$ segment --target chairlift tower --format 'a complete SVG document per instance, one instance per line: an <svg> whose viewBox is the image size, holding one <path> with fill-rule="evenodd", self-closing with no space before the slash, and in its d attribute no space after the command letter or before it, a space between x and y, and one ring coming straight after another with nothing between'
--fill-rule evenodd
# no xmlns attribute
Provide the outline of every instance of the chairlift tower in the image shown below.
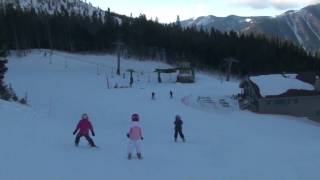
<svg viewBox="0 0 320 180"><path fill-rule="evenodd" d="M120 40L116 41L118 42L112 43L117 46L117 73L116 71L117 75L119 75L120 77L121 71L120 73L121 64L120 59L122 47L124 46L124 43Z"/></svg>
<svg viewBox="0 0 320 180"><path fill-rule="evenodd" d="M226 81L229 81L230 79L231 72L233 63L239 63L239 60L237 60L233 58L228 58L224 59L224 61L227 65L227 76Z"/></svg>

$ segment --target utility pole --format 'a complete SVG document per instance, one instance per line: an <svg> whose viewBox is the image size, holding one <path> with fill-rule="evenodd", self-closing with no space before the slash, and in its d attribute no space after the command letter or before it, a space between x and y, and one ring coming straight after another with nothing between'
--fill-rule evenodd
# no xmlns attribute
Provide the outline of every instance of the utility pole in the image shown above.
<svg viewBox="0 0 320 180"><path fill-rule="evenodd" d="M107 86L108 90L109 88L110 90L109 79L107 72L105 74L106 76Z"/></svg>
<svg viewBox="0 0 320 180"><path fill-rule="evenodd" d="M158 83L162 83L161 74L161 70L160 69L156 69L155 72L157 73L158 77Z"/></svg>
<svg viewBox="0 0 320 180"><path fill-rule="evenodd" d="M114 43L117 47L117 73L116 71L117 75L119 75L120 77L121 71L120 73L121 64L120 60L122 59L120 59L122 47L124 44L120 39L115 43Z"/></svg>
<svg viewBox="0 0 320 180"><path fill-rule="evenodd" d="M97 75L99 76L100 75L100 71L99 64L97 64Z"/></svg>
<svg viewBox="0 0 320 180"><path fill-rule="evenodd" d="M131 88L134 82L133 77L133 73L136 72L132 69L129 69L126 71L130 72L130 82L129 83Z"/></svg>
<svg viewBox="0 0 320 180"><path fill-rule="evenodd" d="M233 58L228 58L224 59L224 62L228 63L227 64L227 77L226 81L229 81L230 79L231 72L233 63L239 63L239 61Z"/></svg>

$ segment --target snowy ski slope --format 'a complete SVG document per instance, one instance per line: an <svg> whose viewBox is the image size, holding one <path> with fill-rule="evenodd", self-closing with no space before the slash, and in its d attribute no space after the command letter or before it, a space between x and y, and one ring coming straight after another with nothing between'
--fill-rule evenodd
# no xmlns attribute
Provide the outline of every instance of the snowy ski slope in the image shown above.
<svg viewBox="0 0 320 180"><path fill-rule="evenodd" d="M30 107L25 107L11 103L0 101L0 110L1 118L0 135L2 144L0 150L0 179L7 180L100 180L104 179L121 180L161 180L165 179L172 180L297 180L305 179L318 180L320 176L318 168L320 164L320 125L306 119L287 116L261 115L239 110L235 101L228 97L239 92L238 82L222 82L215 75L197 74L197 82L193 84L174 84L174 75L163 75L163 83L158 85L154 68L164 68L170 66L159 62L144 62L133 60L123 60L123 69L133 68L139 72L135 74L135 83L133 88L107 88L107 77L110 85L127 86L129 81L129 75L118 77L115 73L116 57L109 55L85 55L54 52L52 56L45 56L43 51L35 50L25 57L9 56L9 69L6 79L7 84L11 83L19 96L23 97L27 91ZM140 114L145 138L142 145L144 159L127 161L126 156L127 139L125 135L130 124L130 115L136 112ZM97 133L94 139L99 148L89 148L83 138L80 147L75 147L72 132L83 111L88 113ZM184 121L184 131L187 142L173 143L173 119L176 114L180 114ZM216 103L200 103L196 100L199 96L208 97ZM225 108L218 103L221 98L231 105ZM152 90L156 93L156 100L150 100ZM174 99L169 98L169 90L174 91Z"/></svg>

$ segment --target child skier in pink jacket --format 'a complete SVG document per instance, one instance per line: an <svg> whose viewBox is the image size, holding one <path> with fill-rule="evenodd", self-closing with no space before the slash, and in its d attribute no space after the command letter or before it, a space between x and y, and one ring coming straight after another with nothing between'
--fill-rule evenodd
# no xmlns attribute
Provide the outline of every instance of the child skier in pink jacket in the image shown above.
<svg viewBox="0 0 320 180"><path fill-rule="evenodd" d="M129 137L128 152L128 159L130 160L132 157L132 153L133 149L136 149L138 159L142 159L142 156L140 146L140 140L143 140L142 129L140 125L139 124L139 115L137 114L133 114L131 117L132 123L130 127L129 131L127 134L128 139Z"/></svg>
<svg viewBox="0 0 320 180"><path fill-rule="evenodd" d="M96 146L93 141L89 134L89 130L90 132L91 130L92 136L96 136L95 135L92 124L91 123L89 120L87 113L83 114L81 119L77 125L76 129L74 130L73 135L74 135L78 132L77 136L76 134L75 145L78 146L81 137L84 136L92 147L96 147Z"/></svg>

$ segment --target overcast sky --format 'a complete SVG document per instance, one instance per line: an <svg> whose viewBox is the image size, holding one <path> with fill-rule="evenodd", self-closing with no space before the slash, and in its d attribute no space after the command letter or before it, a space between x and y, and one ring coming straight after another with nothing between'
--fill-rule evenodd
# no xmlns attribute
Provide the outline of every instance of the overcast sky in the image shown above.
<svg viewBox="0 0 320 180"><path fill-rule="evenodd" d="M145 14L148 19L158 17L160 22L172 22L176 20L177 15L179 15L181 20L189 19L189 18L209 15L222 16L234 15L247 16L267 15L272 16L278 15L290 9L299 9L309 4L320 3L320 0L87 0L87 2L91 2L94 6L98 6L105 10L109 7L114 12L121 14L130 15L137 16L141 13Z"/></svg>

